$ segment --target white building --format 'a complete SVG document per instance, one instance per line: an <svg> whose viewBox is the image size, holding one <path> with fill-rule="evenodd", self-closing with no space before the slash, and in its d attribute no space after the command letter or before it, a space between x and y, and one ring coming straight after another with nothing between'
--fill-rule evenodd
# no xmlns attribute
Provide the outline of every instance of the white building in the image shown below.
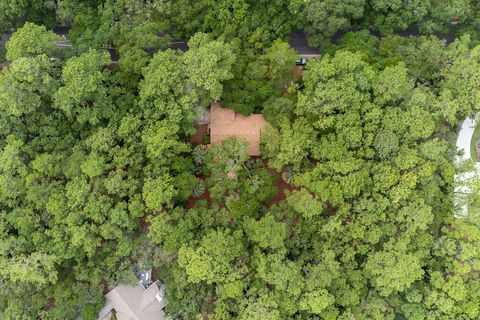
<svg viewBox="0 0 480 320"><path fill-rule="evenodd" d="M164 297L165 293L164 285L160 281L151 282L151 270L140 273L140 282L136 285L119 285L105 295L106 303L105 307L99 312L99 320L111 320L114 313L117 320L163 320L167 318L163 310L165 303Z"/></svg>

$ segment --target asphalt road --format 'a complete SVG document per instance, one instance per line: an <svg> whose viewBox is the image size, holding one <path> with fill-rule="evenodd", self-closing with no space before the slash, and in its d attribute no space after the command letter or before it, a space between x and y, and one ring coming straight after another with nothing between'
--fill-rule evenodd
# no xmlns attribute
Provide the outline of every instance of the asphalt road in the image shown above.
<svg viewBox="0 0 480 320"><path fill-rule="evenodd" d="M63 39L57 42L57 47L62 48L72 47L73 45L71 41L66 38L71 28L64 26L57 26L52 29L54 33L63 37ZM176 50L179 50L184 52L189 50L186 41L173 40L170 44L169 48ZM113 64L117 63L120 57L116 48L110 47L111 48L106 48L109 52L111 56L112 62Z"/></svg>
<svg viewBox="0 0 480 320"><path fill-rule="evenodd" d="M298 55L306 57L319 57L321 54L319 49L309 46L305 36L302 30L294 30L289 38L289 42L292 48L294 48ZM63 26L57 26L52 29L57 34L63 36L65 40L60 40L57 44L58 47L71 47L72 43L66 38L70 29L69 27ZM170 44L169 48L182 51L188 51L188 46L186 41L180 40L173 40ZM404 37L415 36L419 35L418 31L412 30L408 30L404 31L398 31L394 34ZM447 35L437 35L440 39L444 39L448 45L455 40L455 36L452 33ZM112 62L114 63L118 62L119 56L115 48L107 48L112 57ZM332 37L332 42L337 42L346 32L339 32ZM376 36L380 36L379 33L371 30L370 33ZM166 34L161 32L160 31L159 36L163 36Z"/></svg>
<svg viewBox="0 0 480 320"><path fill-rule="evenodd" d="M291 35L289 41L291 47L295 49L295 50L298 55L307 57L310 56L320 56L320 52L318 49L310 47L303 32L300 30L294 30Z"/></svg>

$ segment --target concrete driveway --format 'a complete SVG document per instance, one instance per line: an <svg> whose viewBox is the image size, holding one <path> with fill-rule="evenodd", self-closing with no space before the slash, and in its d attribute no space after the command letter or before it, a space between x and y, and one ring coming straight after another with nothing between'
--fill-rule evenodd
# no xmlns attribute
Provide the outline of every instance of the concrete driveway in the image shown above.
<svg viewBox="0 0 480 320"><path fill-rule="evenodd" d="M471 193L468 183L468 181L475 177L480 171L480 162L476 162L475 167L476 165L477 172L473 171L455 175L454 179L455 183L454 191L455 195L455 206L460 209L453 215L458 218L466 217L468 213L468 205L465 200L465 196ZM457 151L461 151L461 155L457 156L455 160L457 165L458 165L465 161L471 160L470 144L477 124L474 118L467 117L463 122L457 138L456 145Z"/></svg>
<svg viewBox="0 0 480 320"><path fill-rule="evenodd" d="M456 145L458 151L464 151L462 156L457 157L457 161L467 160L471 159L470 146L471 140L476 126L476 122L473 118L469 117L463 121L459 134L457 138Z"/></svg>
<svg viewBox="0 0 480 320"><path fill-rule="evenodd" d="M456 162L460 162L468 160L471 160L471 153L470 148L471 142L477 123L474 118L468 117L463 121L456 143L456 147L458 151L463 151L462 155L457 157ZM477 168L480 172L480 162L477 162L476 165Z"/></svg>

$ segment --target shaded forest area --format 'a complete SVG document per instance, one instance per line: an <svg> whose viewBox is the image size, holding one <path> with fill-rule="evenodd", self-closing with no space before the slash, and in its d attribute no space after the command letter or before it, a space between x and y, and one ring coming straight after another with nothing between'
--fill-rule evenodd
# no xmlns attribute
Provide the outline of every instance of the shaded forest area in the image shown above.
<svg viewBox="0 0 480 320"><path fill-rule="evenodd" d="M454 174L474 169L471 163L454 166L455 148L451 141L462 118L478 114L480 93L479 3L472 0L393 0L282 0L268 1L106 0L0 1L0 33L14 33L0 52L4 62L0 78L0 319L97 319L108 287L134 282L132 267L153 268L166 287L166 313L173 319L480 319L480 217L477 178L466 182L474 192L466 198L469 216L455 219ZM215 99L243 114L261 113L269 123L262 133L261 158L250 158L246 141L233 138L211 146L190 143L199 113ZM292 70L298 57L286 41L294 28L303 30L312 46L322 49L322 59L309 60L300 78ZM71 49L56 46L61 37L50 30L57 25L68 25ZM167 49L173 39L188 39L188 52ZM118 48L119 63L109 68L111 58L106 46ZM411 37L395 35L395 31L413 32ZM438 36L455 36L449 44Z"/></svg>

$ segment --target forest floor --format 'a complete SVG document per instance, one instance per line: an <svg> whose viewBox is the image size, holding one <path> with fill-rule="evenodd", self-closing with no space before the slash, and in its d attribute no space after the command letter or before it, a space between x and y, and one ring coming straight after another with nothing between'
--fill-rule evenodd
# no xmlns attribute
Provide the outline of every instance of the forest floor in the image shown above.
<svg viewBox="0 0 480 320"><path fill-rule="evenodd" d="M284 96L288 91L289 87L292 86L300 81L302 77L303 69L304 71L304 66L300 65L295 65L295 66L292 70L293 75L293 79L291 80L290 84L284 84L282 87L280 92L280 96Z"/></svg>
<svg viewBox="0 0 480 320"><path fill-rule="evenodd" d="M294 68L293 72L294 74L293 82L296 83L301 80L302 75L304 68L304 66L300 65L296 65Z"/></svg>
<svg viewBox="0 0 480 320"><path fill-rule="evenodd" d="M197 197L191 196L190 199L189 197L185 203L186 208L189 209L196 207L197 202L201 200L206 200L208 204L208 207L210 207L212 203L212 201L209 190L210 189L206 188L204 193ZM201 176L200 179L205 180L205 177Z"/></svg>
<svg viewBox="0 0 480 320"><path fill-rule="evenodd" d="M265 169L275 177L275 185L278 191L278 192L275 196L271 198L265 203L267 207L271 207L271 206L280 202L286 199L287 193L298 189L297 187L284 181L282 177L282 172L268 166L268 161L264 159ZM190 209L196 207L197 203L202 200L206 200L208 204L208 207L211 207L212 201L208 188L207 188L203 194L198 197L192 196L186 200L185 205L187 209ZM204 181L205 177L199 177Z"/></svg>
<svg viewBox="0 0 480 320"><path fill-rule="evenodd" d="M276 186L278 190L278 194L270 199L266 202L267 207L269 207L282 201L286 199L287 193L298 189L298 188L284 181L282 177L282 172L280 172L270 167L268 167L268 163L265 167L271 174L275 176L276 180Z"/></svg>
<svg viewBox="0 0 480 320"><path fill-rule="evenodd" d="M2 70L2 69L10 64L9 62L0 62L0 70Z"/></svg>
<svg viewBox="0 0 480 320"><path fill-rule="evenodd" d="M189 142L193 144L204 144L204 138L207 134L208 130L208 124L204 124L200 125L197 125L196 128L196 133L190 138Z"/></svg>

